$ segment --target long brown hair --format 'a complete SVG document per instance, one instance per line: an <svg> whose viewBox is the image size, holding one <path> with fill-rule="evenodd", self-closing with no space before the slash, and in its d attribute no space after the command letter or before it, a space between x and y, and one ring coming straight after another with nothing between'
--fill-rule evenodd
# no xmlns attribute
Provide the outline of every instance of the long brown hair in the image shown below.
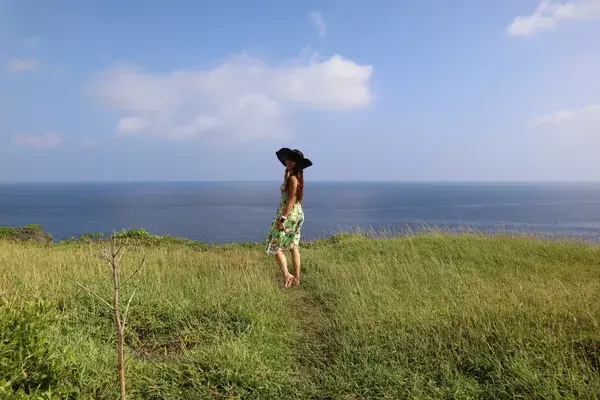
<svg viewBox="0 0 600 400"><path fill-rule="evenodd" d="M282 190L288 190L290 183L289 179L294 175L297 179L298 183L295 195L297 203L302 203L304 188L304 184L303 169L297 167L290 171L286 168L284 178L284 183L282 186Z"/></svg>

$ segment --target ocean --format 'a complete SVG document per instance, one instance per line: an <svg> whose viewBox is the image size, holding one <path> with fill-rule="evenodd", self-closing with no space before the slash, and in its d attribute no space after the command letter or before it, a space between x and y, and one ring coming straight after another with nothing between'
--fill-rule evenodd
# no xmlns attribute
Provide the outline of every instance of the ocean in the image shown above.
<svg viewBox="0 0 600 400"><path fill-rule="evenodd" d="M363 229L399 234L433 228L501 233L535 234L556 237L574 237L598 241L600 237L600 183L349 183L306 182L304 205L306 219L303 232L304 239L324 237L340 231ZM0 184L0 226L20 226L33 223L40 224L58 240L98 232L107 233L124 229L143 228L154 234L167 234L212 243L258 241L264 240L279 202L279 182L174 182L170 183L128 183Z"/></svg>

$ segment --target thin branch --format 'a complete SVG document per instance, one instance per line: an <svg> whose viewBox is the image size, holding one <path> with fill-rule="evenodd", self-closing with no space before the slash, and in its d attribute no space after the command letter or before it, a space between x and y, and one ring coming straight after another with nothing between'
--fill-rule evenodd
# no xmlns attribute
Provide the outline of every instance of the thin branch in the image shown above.
<svg viewBox="0 0 600 400"><path fill-rule="evenodd" d="M123 243L114 243L111 249L112 256L116 258L121 252L125 250Z"/></svg>
<svg viewBox="0 0 600 400"><path fill-rule="evenodd" d="M128 242L128 238L127 238L119 243L118 239L115 234L115 236L113 236L113 240L111 250L114 255L115 256L119 255L120 252L127 246Z"/></svg>
<svg viewBox="0 0 600 400"><path fill-rule="evenodd" d="M126 250L126 246L125 248L124 245L120 247L114 255L113 257L115 265L116 264L120 264L120 262Z"/></svg>
<svg viewBox="0 0 600 400"><path fill-rule="evenodd" d="M111 247L111 258L113 262L113 264L119 264L127 248L128 243L130 238L126 238L125 241L122 241L118 244L117 239L115 235Z"/></svg>
<svg viewBox="0 0 600 400"><path fill-rule="evenodd" d="M112 258L110 253L109 252L106 248L102 248L100 254L100 258L104 260L110 264L112 262Z"/></svg>
<svg viewBox="0 0 600 400"><path fill-rule="evenodd" d="M121 283L120 282L119 288L121 288L138 273L139 273L143 266L145 262L145 254L140 264L136 270L127 278Z"/></svg>
<svg viewBox="0 0 600 400"><path fill-rule="evenodd" d="M130 304L135 294L136 289L135 288L131 296L128 301L124 314L122 324L122 328L124 331L125 327L126 321Z"/></svg>
<svg viewBox="0 0 600 400"><path fill-rule="evenodd" d="M78 282L76 282L78 286L95 296L105 304L112 310L114 311L114 307L100 296L93 291L82 285Z"/></svg>

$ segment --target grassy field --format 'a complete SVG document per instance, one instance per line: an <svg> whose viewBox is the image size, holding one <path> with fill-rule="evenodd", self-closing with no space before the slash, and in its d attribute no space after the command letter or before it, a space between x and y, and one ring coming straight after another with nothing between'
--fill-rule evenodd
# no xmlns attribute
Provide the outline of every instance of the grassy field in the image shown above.
<svg viewBox="0 0 600 400"><path fill-rule="evenodd" d="M552 398L599 399L600 387L600 246L577 243L561 243L524 238L431 234L378 240L344 234L307 245L303 250L304 281L300 287L282 291L279 272L273 259L263 253L260 245L205 246L170 242L131 246L122 261L122 275L130 275L145 255L146 265L122 290L124 300L135 289L126 329L126 374L130 398L157 399L405 399L548 399ZM99 261L96 244L79 242L45 245L0 241L0 336L0 399L24 399L28 390L40 398L117 399L115 336L110 309L76 286L77 280L110 300L111 288L108 266Z"/></svg>

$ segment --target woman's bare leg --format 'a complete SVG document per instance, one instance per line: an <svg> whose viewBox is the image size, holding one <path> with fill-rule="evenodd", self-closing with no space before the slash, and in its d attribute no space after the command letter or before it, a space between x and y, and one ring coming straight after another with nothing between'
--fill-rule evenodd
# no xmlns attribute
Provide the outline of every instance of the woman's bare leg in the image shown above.
<svg viewBox="0 0 600 400"><path fill-rule="evenodd" d="M291 284L293 280L294 276L290 273L287 267L287 260L284 253L282 251L278 251L275 255L277 262L281 269L283 274L284 284L284 288L288 288Z"/></svg>
<svg viewBox="0 0 600 400"><path fill-rule="evenodd" d="M301 272L301 261L300 252L298 247L294 246L295 247L292 247L290 251L292 256L292 260L294 269L294 278L293 285L296 286L300 284Z"/></svg>

